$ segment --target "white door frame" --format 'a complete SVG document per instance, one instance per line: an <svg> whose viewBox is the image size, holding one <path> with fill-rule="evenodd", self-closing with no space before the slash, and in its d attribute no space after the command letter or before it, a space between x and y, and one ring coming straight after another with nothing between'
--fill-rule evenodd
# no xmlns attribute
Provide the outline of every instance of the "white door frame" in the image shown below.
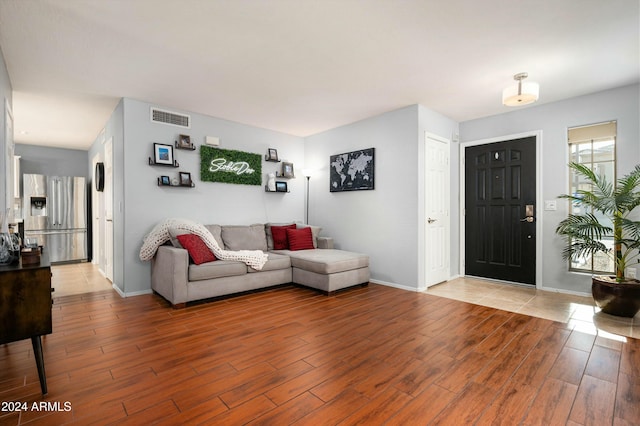
<svg viewBox="0 0 640 426"><path fill-rule="evenodd" d="M491 138L460 143L460 149L459 156L460 160L459 169L460 175L459 179L460 183L460 250L459 254L460 262L460 276L465 276L465 241L466 235L465 222L465 148L473 146L484 145L492 143L499 142L528 137L535 136L536 140L536 209L535 213L536 221L536 288L542 289L542 252L543 242L542 193L542 130L538 130L523 133L507 135Z"/></svg>
<svg viewBox="0 0 640 426"><path fill-rule="evenodd" d="M427 288L445 280L441 280L434 281L429 275L429 271L426 258L428 252L427 248L430 243L427 239L427 204L429 197L426 186L428 153L427 147L428 139L431 139L435 141L446 145L447 157L446 175L443 181L444 187L444 205L446 206L445 233L444 263L447 270L445 281L451 278L450 261L451 256L450 253L451 242L450 233L451 232L450 213L451 206L450 201L450 145L451 141L444 137L425 131L424 167L425 172L424 201L425 206L424 208L425 216L420 219L424 221L425 226L424 239L425 249L423 263L424 261L424 283Z"/></svg>

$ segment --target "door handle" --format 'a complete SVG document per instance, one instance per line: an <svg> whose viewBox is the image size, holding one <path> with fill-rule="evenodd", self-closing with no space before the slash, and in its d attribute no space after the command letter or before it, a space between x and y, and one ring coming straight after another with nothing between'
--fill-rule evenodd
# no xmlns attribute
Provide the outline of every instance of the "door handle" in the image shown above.
<svg viewBox="0 0 640 426"><path fill-rule="evenodd" d="M533 223L534 221L534 217L532 216L528 216L519 220L521 221L519 222L524 222Z"/></svg>
<svg viewBox="0 0 640 426"><path fill-rule="evenodd" d="M431 224L437 221L437 219L428 218L427 220L428 224Z"/></svg>

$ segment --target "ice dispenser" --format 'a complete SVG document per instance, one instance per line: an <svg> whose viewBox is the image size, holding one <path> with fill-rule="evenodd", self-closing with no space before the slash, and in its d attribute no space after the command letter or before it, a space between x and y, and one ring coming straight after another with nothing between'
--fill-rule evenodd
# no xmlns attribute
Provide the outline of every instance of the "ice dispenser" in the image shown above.
<svg viewBox="0 0 640 426"><path fill-rule="evenodd" d="M31 216L47 216L47 201L46 197L30 197L30 206Z"/></svg>

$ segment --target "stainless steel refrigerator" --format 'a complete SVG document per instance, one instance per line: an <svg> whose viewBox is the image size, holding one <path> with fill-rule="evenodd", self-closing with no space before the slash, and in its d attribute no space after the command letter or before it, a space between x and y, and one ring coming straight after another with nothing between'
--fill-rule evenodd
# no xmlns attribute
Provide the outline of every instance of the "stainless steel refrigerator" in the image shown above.
<svg viewBox="0 0 640 426"><path fill-rule="evenodd" d="M43 246L48 253L51 262L66 262L87 260L87 247L86 190L84 177L65 177L23 174L23 208L25 241L29 238L37 238L38 244Z"/></svg>

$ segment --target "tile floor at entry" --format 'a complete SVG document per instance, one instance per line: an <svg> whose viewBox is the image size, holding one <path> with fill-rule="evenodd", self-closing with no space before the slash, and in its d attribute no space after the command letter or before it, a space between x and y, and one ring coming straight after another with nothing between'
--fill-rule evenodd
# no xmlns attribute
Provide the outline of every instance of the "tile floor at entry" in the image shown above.
<svg viewBox="0 0 640 426"><path fill-rule="evenodd" d="M82 263L62 264L52 265L52 287L56 290L52 293L54 298L59 297L88 293L112 289L112 283L101 274L97 266L87 262Z"/></svg>
<svg viewBox="0 0 640 426"><path fill-rule="evenodd" d="M568 323L578 330L594 334L605 335L611 334L636 338L640 338L640 313L632 319L612 316L601 312L595 305L592 296L582 296L539 290L529 287L495 282L482 279L463 277L433 286L426 290L427 294L443 297L517 313Z"/></svg>

